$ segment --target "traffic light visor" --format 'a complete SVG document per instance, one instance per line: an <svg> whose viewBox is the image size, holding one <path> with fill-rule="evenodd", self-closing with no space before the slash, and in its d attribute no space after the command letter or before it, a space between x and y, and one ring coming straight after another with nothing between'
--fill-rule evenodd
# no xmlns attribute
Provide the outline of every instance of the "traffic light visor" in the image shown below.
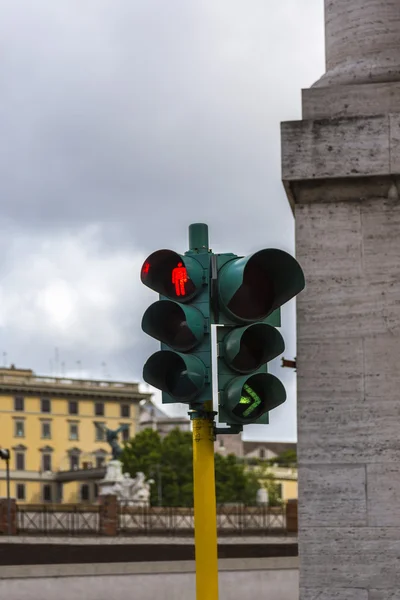
<svg viewBox="0 0 400 600"><path fill-rule="evenodd" d="M203 281L203 269L199 262L190 257L182 256L171 250L159 250L150 255L143 264L141 271L141 281L148 287L163 296L181 302L186 302L193 298L200 291Z"/></svg>
<svg viewBox="0 0 400 600"><path fill-rule="evenodd" d="M203 388L205 384L206 376L206 369L202 361L197 357L190 355L184 355L171 351L165 351L161 350L152 355L147 361L144 366L143 375L144 380L151 385L167 393L178 402L189 402L196 397Z"/></svg>
<svg viewBox="0 0 400 600"><path fill-rule="evenodd" d="M298 294L305 286L304 274L298 262L289 254L283 251L274 249L264 249L247 257L234 259L225 264L219 273L218 282L219 296L223 310L236 321L243 322L248 322L265 319L276 309Z"/></svg>
<svg viewBox="0 0 400 600"><path fill-rule="evenodd" d="M168 300L161 300L152 304L145 312L142 319L142 329L145 333L178 351L186 352L197 346L204 339L205 320L201 312L194 307L182 305L176 302Z"/></svg>

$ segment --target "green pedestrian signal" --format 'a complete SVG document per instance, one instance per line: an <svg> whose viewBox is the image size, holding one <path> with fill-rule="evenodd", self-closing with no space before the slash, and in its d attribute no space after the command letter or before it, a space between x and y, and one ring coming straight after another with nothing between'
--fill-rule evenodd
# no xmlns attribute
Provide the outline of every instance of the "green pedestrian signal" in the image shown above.
<svg viewBox="0 0 400 600"><path fill-rule="evenodd" d="M215 322L223 327L217 327L218 362L219 420L237 431L247 424L261 423L265 424L269 422L268 413L286 400L286 392L281 380L268 372L267 364L283 352L285 347L283 338L276 327L280 326L280 307L301 292L305 285L303 270L295 259L284 251L273 249L265 249L246 257L238 257L232 254L218 254L214 261L214 280L212 303Z"/></svg>
<svg viewBox="0 0 400 600"><path fill-rule="evenodd" d="M145 260L141 272L141 281L148 287L159 294L159 299L148 308L142 317L142 330L161 343L161 349L150 357L144 365L143 377L146 382L162 391L162 403L182 402L196 405L211 400L211 350L209 280L210 251L208 249L208 236L207 225L195 224L189 227L190 250L183 255L170 250L160 250L153 253Z"/></svg>

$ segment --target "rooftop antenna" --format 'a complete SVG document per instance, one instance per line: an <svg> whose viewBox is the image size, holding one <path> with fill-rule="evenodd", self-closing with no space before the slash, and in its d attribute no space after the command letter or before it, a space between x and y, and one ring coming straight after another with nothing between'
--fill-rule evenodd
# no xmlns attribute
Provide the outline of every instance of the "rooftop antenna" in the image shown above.
<svg viewBox="0 0 400 600"><path fill-rule="evenodd" d="M110 379L111 377L109 371L108 373L107 364L104 360L101 364L102 368L102 377L105 379Z"/></svg>
<svg viewBox="0 0 400 600"><path fill-rule="evenodd" d="M55 371L55 376L58 377L59 375L59 352L57 347L55 347L54 352Z"/></svg>

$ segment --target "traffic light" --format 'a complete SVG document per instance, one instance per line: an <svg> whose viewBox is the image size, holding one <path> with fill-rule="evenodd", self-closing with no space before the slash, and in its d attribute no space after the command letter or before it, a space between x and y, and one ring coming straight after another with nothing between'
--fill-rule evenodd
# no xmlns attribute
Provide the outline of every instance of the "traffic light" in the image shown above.
<svg viewBox="0 0 400 600"><path fill-rule="evenodd" d="M216 256L217 283L212 300L215 322L225 326L217 328L218 364L219 420L240 431L244 424L268 423L268 413L286 400L286 391L281 381L267 371L267 363L282 353L285 347L283 338L275 327L280 326L280 307L300 292L305 286L303 271L295 259L284 251L273 249L264 249L246 257L238 257L232 254L221 254Z"/></svg>
<svg viewBox="0 0 400 600"><path fill-rule="evenodd" d="M210 253L208 249L208 238L207 225L195 224L189 227L190 250L183 255L170 250L159 250L151 254L145 261L141 270L141 282L159 294L159 299L148 308L142 317L142 331L161 342L161 349L150 357L144 365L143 377L146 382L162 391L162 403L180 402L196 405L211 400L211 352L209 284L209 275Z"/></svg>

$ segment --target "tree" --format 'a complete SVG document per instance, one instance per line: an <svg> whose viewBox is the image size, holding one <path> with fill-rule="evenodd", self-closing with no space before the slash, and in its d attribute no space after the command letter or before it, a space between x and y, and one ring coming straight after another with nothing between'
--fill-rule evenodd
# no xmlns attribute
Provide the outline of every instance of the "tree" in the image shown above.
<svg viewBox="0 0 400 600"><path fill-rule="evenodd" d="M125 445L121 457L124 472L128 472L132 477L136 476L137 472L142 471L148 480L153 478L154 482L151 486L150 505L158 505L159 501L158 495L159 479L161 484L162 506L193 506L192 442L191 433L183 432L176 428L162 439L158 433L150 429L146 429L139 433Z"/></svg>
<svg viewBox="0 0 400 600"><path fill-rule="evenodd" d="M192 434L189 432L183 432L176 428L166 435L162 442L162 466L163 488L163 505L168 506L193 506L193 469Z"/></svg>
<svg viewBox="0 0 400 600"><path fill-rule="evenodd" d="M121 458L124 471L135 477L137 472L142 471L146 477L155 480L151 487L150 505L158 505L158 477L161 477L162 499L162 506L193 507L193 459L192 434L188 432L182 432L177 428L168 433L162 440L157 432L147 429L139 433L125 445ZM215 458L216 489L217 503L230 503L255 504L259 484L254 474L246 471L244 464L232 454L224 457L217 454Z"/></svg>
<svg viewBox="0 0 400 600"><path fill-rule="evenodd" d="M249 505L254 505L256 502L257 492L259 488L259 484L257 479L254 474L245 470L245 466L235 455L231 454L225 457L216 453L215 460L216 494L217 504L235 503Z"/></svg>
<svg viewBox="0 0 400 600"><path fill-rule="evenodd" d="M138 472L144 472L146 479L155 478L157 466L161 464L162 450L162 446L161 439L158 433L149 428L139 433L124 445L123 451L120 457L123 467L123 471L128 473L134 478ZM151 485L150 503L156 505L158 502L158 489L156 484Z"/></svg>

